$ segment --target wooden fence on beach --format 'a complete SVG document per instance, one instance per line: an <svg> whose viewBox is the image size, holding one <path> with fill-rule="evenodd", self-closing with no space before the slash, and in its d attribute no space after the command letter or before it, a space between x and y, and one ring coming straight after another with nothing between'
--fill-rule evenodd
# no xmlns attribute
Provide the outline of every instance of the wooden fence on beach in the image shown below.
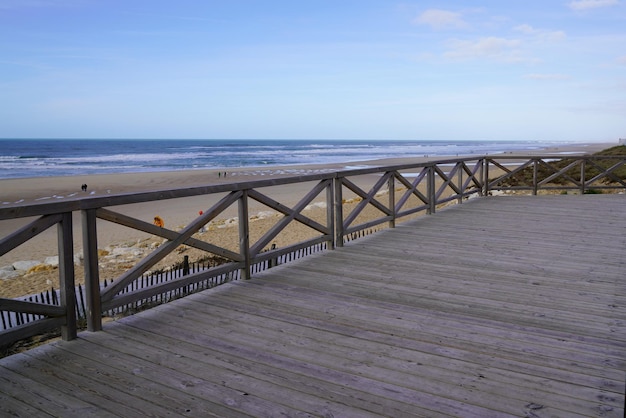
<svg viewBox="0 0 626 418"><path fill-rule="evenodd" d="M103 316L109 316L126 315L194 293L215 287L228 282L239 279L239 270L217 276L208 275L207 279L190 284L184 288L180 288L145 299L138 300L103 313ZM178 279L183 276L203 272L207 273L210 268L215 267L204 261L189 262L186 255L183 263L166 270L145 274L139 279L131 283L122 293L129 292L134 292ZM294 261L307 256L326 250L326 245L323 243L284 254L273 259L251 266L252 275L276 266ZM45 318L46 316L21 312L0 311L0 332L25 325ZM43 292L18 298L26 302L60 306L60 291L52 288ZM84 287L79 284L75 287L76 309L76 318L79 323L85 322L87 317ZM376 229L358 231L344 237L344 242L348 242L376 232ZM108 287L110 282L105 279L101 285L102 289Z"/></svg>
<svg viewBox="0 0 626 418"><path fill-rule="evenodd" d="M176 299L196 292L208 289L235 280L239 280L239 270L217 276L211 276L204 280L192 283L185 287L176 289L144 299L138 300L102 313L106 316L125 315ZM138 291L164 283L176 280L186 275L206 272L213 267L206 261L189 262L185 255L185 261L166 270L149 273L131 283L122 293ZM274 259L253 265L251 269L252 274L325 250L325 244L317 244L317 245L282 255ZM0 311L0 331L7 330L46 318L45 316L21 312ZM26 302L60 306L60 291L52 288L43 292L19 298L21 300ZM78 322L85 322L87 315L84 287L79 284L75 289L76 307L76 317ZM105 279L101 285L102 290L109 286L110 282ZM350 240L364 233L360 233L346 239Z"/></svg>
<svg viewBox="0 0 626 418"><path fill-rule="evenodd" d="M101 330L103 314L161 298L165 295L183 295L185 291L212 280L249 279L260 266L269 266L275 260L314 248L331 250L342 245L356 234L384 225L394 227L397 220L420 213L433 214L442 204L459 203L472 196L486 196L497 190L527 191L535 195L544 190L574 191L582 194L594 190L624 190L626 182L618 173L626 164L625 156L518 156L500 155L450 159L422 163L346 170L328 173L160 191L69 199L60 202L23 204L0 208L0 221L17 218L34 218L30 223L0 240L0 257L53 226L57 228L59 264L59 288L57 301L45 297L26 300L0 298L0 311L8 312L14 318L28 315L35 320L24 321L0 331L0 347L25 338L60 328L65 340L75 339L82 308L88 331ZM105 287L99 277L97 218L163 238L163 243ZM112 210L116 206L183 198L203 195L223 195L215 204L180 231L166 229ZM226 264L175 276L170 280L146 282L146 273L182 244L228 260ZM195 234L235 204L239 217L238 232L239 250L235 251L197 238ZM249 202L254 201L284 215L258 239L251 240L249 224L250 217ZM80 212L85 280L84 290L76 297L72 212ZM263 190L295 183L312 184L310 191L293 206L275 200ZM271 241L292 223L300 223L316 233L315 237L280 248L270 248ZM323 199L326 207L325 222L313 219L303 210L316 199ZM366 208L374 208L379 215L373 220L362 221L360 216ZM350 212L344 214L344 202L347 196L355 197L358 202ZM375 179L372 185L363 186L363 176Z"/></svg>

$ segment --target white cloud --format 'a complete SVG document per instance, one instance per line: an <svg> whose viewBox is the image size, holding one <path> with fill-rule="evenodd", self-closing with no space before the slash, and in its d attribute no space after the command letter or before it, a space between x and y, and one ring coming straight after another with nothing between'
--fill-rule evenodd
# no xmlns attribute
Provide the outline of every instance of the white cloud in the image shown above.
<svg viewBox="0 0 626 418"><path fill-rule="evenodd" d="M468 59L486 58L506 62L518 62L523 61L520 50L521 44L519 40L494 37L486 37L474 41L460 40L451 41L449 44L450 48L443 56L451 59L459 59L463 60Z"/></svg>
<svg viewBox="0 0 626 418"><path fill-rule="evenodd" d="M618 0L577 0L569 3L569 7L574 10L579 11L598 8L603 7L611 6L619 4L621 2Z"/></svg>
<svg viewBox="0 0 626 418"><path fill-rule="evenodd" d="M528 24L525 24L514 27L513 30L522 33L526 35L535 37L541 41L550 41L555 42L565 40L566 36L565 32L561 31L553 31L535 28Z"/></svg>
<svg viewBox="0 0 626 418"><path fill-rule="evenodd" d="M528 74L523 77L527 79L538 80L567 80L571 78L567 75L563 74L541 74L536 73L532 74Z"/></svg>
<svg viewBox="0 0 626 418"><path fill-rule="evenodd" d="M413 23L427 25L437 30L465 28L469 26L463 19L462 14L439 9L429 9L420 14L417 18L414 19Z"/></svg>
<svg viewBox="0 0 626 418"><path fill-rule="evenodd" d="M535 29L531 26L527 24L523 24L524 25L515 26L517 27L513 28L515 31L521 32L528 35L533 34L536 32L536 29Z"/></svg>

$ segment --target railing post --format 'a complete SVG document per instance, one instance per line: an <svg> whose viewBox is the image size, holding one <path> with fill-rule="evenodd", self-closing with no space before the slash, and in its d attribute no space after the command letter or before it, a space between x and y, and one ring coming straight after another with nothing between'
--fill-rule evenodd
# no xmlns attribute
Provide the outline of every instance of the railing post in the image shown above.
<svg viewBox="0 0 626 418"><path fill-rule="evenodd" d="M183 276L186 276L190 274L190 270L189 257L188 255L185 255L183 261L183 270L182 272Z"/></svg>
<svg viewBox="0 0 626 418"><path fill-rule="evenodd" d="M482 175L483 181L483 196L488 196L489 194L489 161L487 157L486 156L483 160L483 177Z"/></svg>
<svg viewBox="0 0 626 418"><path fill-rule="evenodd" d="M335 228L335 247L343 247L343 203L342 182L342 178L337 176L334 180L334 186Z"/></svg>
<svg viewBox="0 0 626 418"><path fill-rule="evenodd" d="M84 261L85 289L86 297L86 313L87 329L93 332L102 330L102 316L99 277L97 242L96 215L96 209L82 210L83 257Z"/></svg>
<svg viewBox="0 0 626 418"><path fill-rule="evenodd" d="M251 275L250 247L249 242L249 227L248 204L248 190L244 190L238 202L239 228L239 237L240 253L244 261L244 266L241 270L241 277L245 280L250 279Z"/></svg>
<svg viewBox="0 0 626 418"><path fill-rule="evenodd" d="M62 220L57 225L58 235L59 271L61 304L65 309L66 322L61 328L62 339L66 341L76 339L77 333L76 306L75 273L74 270L72 214L71 212L62 213Z"/></svg>
<svg viewBox="0 0 626 418"><path fill-rule="evenodd" d="M435 174L434 165L430 165L428 168L427 181L427 194L429 202L429 206L427 210L427 214L434 214L436 211L436 203L435 178Z"/></svg>
<svg viewBox="0 0 626 418"><path fill-rule="evenodd" d="M538 159L534 158L536 159L533 159L533 195L537 196L538 192Z"/></svg>
<svg viewBox="0 0 626 418"><path fill-rule="evenodd" d="M389 177L388 184L388 199L389 208L392 214L392 218L388 223L389 228L395 228L396 223L395 194L395 172Z"/></svg>
<svg viewBox="0 0 626 418"><path fill-rule="evenodd" d="M586 188L586 163L587 159L583 157L581 163L581 167L580 182L581 180L580 191L581 195L585 194Z"/></svg>
<svg viewBox="0 0 626 418"><path fill-rule="evenodd" d="M465 163L459 162L458 162L456 166L458 170L457 176L457 180L458 182L457 187L460 191L460 194L458 195L457 202L458 204L462 204L464 190L462 190L463 180L463 169L462 165Z"/></svg>
<svg viewBox="0 0 626 418"><path fill-rule="evenodd" d="M327 241L327 249L335 249L335 241L334 237L335 231L335 217L334 213L335 209L335 192L334 190L336 178L333 178L328 185L326 189L326 198L327 206L326 210L327 218L327 225L331 235L331 239Z"/></svg>
<svg viewBox="0 0 626 418"><path fill-rule="evenodd" d="M268 268L272 268L278 265L278 259L276 258L272 258L268 260ZM276 243L272 243L271 248L271 250L275 250L277 248Z"/></svg>

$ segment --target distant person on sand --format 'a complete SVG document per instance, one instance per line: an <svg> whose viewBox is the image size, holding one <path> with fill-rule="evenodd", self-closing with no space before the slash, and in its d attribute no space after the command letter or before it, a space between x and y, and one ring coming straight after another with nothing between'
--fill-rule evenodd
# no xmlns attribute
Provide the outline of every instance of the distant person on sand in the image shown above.
<svg viewBox="0 0 626 418"><path fill-rule="evenodd" d="M163 226L164 228L164 223L163 219L159 216L155 216L154 219L154 225L155 225L162 228Z"/></svg>

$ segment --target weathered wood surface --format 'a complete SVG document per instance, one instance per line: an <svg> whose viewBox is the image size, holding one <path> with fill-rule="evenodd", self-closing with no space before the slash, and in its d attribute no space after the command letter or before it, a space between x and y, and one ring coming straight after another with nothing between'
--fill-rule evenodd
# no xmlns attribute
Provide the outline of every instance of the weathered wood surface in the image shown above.
<svg viewBox="0 0 626 418"><path fill-rule="evenodd" d="M333 417L402 416L527 417L623 416L626 369L626 195L597 195L589 196L503 197L477 199L346 245L341 248L260 273L248 281L234 282L105 325L103 333L82 332L76 341L58 342L0 360L0 412L30 417L48 414L59 416L320 416Z"/></svg>

